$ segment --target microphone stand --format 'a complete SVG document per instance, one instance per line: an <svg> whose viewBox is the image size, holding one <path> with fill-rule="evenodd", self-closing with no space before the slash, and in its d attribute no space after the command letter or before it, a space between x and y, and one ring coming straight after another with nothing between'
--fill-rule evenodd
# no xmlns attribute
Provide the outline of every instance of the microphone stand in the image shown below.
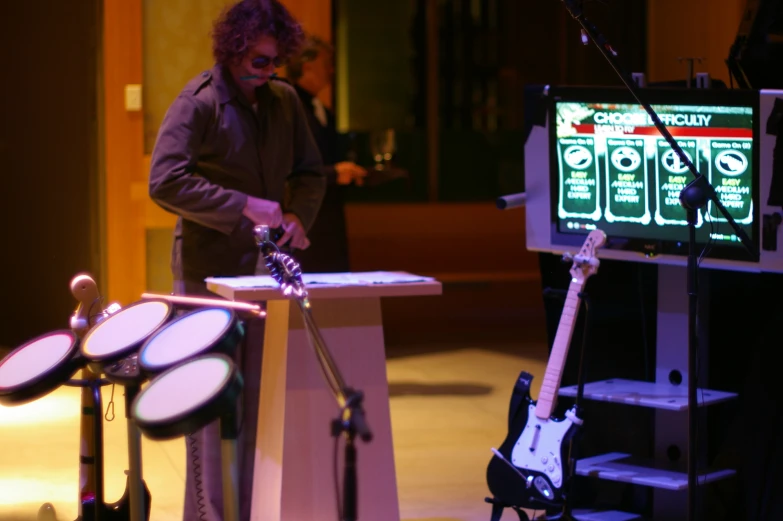
<svg viewBox="0 0 783 521"><path fill-rule="evenodd" d="M687 520L694 521L697 517L697 462L695 433L697 429L697 410L696 363L699 340L697 328L698 322L698 259L696 241L696 228L698 211L710 201L720 212L732 228L754 262L758 261L759 255L757 249L744 231L736 222L719 200L713 187L703 175L699 173L650 105L640 98L636 85L631 76L620 67L616 59L617 53L610 43L584 15L581 0L561 0L570 14L582 26L583 36L587 34L604 56L633 96L649 115L655 126L666 140L682 162L695 178L680 192L680 203L686 210L689 233L689 250L687 264L688 321L688 457L687 465L688 483Z"/></svg>
<svg viewBox="0 0 783 521"><path fill-rule="evenodd" d="M365 442L371 441L373 436L366 422L362 405L363 392L347 386L313 318L306 288L302 280L301 268L290 255L282 252L270 237L270 230L268 226L260 225L254 228L254 235L257 244L273 279L279 284L284 295L294 297L302 314L308 335L317 357L325 379L333 394L340 410L339 416L331 421L330 428L332 436L337 437L343 434L346 442L344 456L343 483L343 504L341 509L339 505L340 521L357 521L357 475L355 438L357 434ZM275 229L275 239L283 235Z"/></svg>

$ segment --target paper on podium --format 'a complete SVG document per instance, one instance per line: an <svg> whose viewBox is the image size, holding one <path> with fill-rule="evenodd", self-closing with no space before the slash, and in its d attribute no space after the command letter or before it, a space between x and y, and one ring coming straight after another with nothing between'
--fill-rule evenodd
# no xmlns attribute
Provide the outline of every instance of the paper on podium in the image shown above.
<svg viewBox="0 0 783 521"><path fill-rule="evenodd" d="M428 282L435 281L433 277L420 276L402 272L394 272L376 271L374 272L340 273L306 273L301 276L305 286L316 285L365 286L383 284L394 284ZM255 276L223 277L211 277L206 279L206 283L215 282L234 288L277 288L278 284L270 275L259 275Z"/></svg>

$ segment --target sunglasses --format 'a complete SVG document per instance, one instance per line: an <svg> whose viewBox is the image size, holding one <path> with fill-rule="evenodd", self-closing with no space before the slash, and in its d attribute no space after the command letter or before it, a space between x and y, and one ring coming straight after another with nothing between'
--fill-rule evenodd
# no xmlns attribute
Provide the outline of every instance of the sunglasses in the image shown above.
<svg viewBox="0 0 783 521"><path fill-rule="evenodd" d="M274 64L275 69L276 68L280 67L282 63L282 59L278 56L273 58L265 55L260 56L256 57L251 60L251 67L255 69L263 69L268 68L270 64Z"/></svg>

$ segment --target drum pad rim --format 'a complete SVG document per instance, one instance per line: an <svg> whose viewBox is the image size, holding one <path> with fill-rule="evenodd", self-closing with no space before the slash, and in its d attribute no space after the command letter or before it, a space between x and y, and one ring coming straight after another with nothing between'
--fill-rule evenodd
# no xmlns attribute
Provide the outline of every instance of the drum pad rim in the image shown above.
<svg viewBox="0 0 783 521"><path fill-rule="evenodd" d="M163 377L187 364L206 359L221 359L229 364L228 382L225 388L197 408L198 412L194 414L193 408L180 412L164 421L147 421L140 419L137 414L138 403L142 399L144 391L138 394L131 405L131 414L140 431L148 438L154 440L167 440L189 435L197 431L220 418L220 411L232 406L237 407L236 402L240 395L243 385L242 376L235 362L227 355L220 353L211 353L198 356L187 361L174 366L161 373L150 381L150 386L158 379Z"/></svg>
<svg viewBox="0 0 783 521"><path fill-rule="evenodd" d="M48 337L64 334L71 338L71 345L62 360L48 371L17 385L6 387L0 386L0 404L7 405L22 405L46 396L57 389L59 385L66 382L81 368L85 365L86 361L79 356L81 342L78 336L70 329L61 329L39 335L14 349L4 358L0 362L0 367L17 353L27 347Z"/></svg>

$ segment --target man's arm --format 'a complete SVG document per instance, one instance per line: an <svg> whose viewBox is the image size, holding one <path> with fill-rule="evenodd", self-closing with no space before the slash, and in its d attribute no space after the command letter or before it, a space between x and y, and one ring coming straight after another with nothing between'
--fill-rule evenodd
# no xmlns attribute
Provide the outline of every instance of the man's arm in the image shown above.
<svg viewBox="0 0 783 521"><path fill-rule="evenodd" d="M294 162L292 170L287 179L287 203L284 209L284 213L293 213L299 218L305 230L309 230L315 219L323 199L326 187L326 181L323 171L322 159L309 127L304 110L298 97L292 89L290 102L294 105L293 118L294 138Z"/></svg>
<svg viewBox="0 0 783 521"><path fill-rule="evenodd" d="M149 195L161 207L186 219L230 235L239 222L247 202L247 195L241 192L224 188L205 179L196 172L199 148L209 121L208 109L200 107L193 98L180 94L169 108L161 125L151 160L151 167L149 179Z"/></svg>

